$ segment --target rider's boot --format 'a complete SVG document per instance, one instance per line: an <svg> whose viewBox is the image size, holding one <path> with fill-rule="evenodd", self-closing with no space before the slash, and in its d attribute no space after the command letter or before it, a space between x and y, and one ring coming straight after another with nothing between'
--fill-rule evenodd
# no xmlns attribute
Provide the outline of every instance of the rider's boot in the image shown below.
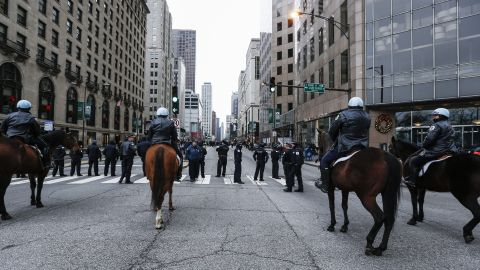
<svg viewBox="0 0 480 270"><path fill-rule="evenodd" d="M320 189L322 192L327 193L328 193L330 181L330 173L328 169L321 169L321 184L315 183L316 187Z"/></svg>

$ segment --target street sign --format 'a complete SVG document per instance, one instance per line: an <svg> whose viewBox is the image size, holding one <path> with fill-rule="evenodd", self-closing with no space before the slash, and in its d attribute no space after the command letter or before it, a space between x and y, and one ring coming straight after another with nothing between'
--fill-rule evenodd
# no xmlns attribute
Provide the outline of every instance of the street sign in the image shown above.
<svg viewBox="0 0 480 270"><path fill-rule="evenodd" d="M305 83L304 86L304 92L308 92L323 93L325 92L325 86L324 84L310 83Z"/></svg>
<svg viewBox="0 0 480 270"><path fill-rule="evenodd" d="M173 120L175 127L178 127L176 128L180 127L180 120L178 119L173 119Z"/></svg>
<svg viewBox="0 0 480 270"><path fill-rule="evenodd" d="M45 121L44 124L44 130L47 131L53 131L54 129L54 125L53 121Z"/></svg>

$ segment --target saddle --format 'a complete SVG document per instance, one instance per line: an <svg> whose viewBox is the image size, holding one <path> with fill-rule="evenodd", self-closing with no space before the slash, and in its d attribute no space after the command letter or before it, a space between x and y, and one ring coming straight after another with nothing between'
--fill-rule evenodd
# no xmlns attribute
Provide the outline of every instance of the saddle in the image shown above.
<svg viewBox="0 0 480 270"><path fill-rule="evenodd" d="M362 150L355 150L355 151L348 155L349 156L342 157L334 161L332 166L331 166L332 168L336 166L338 164L346 161L350 159L354 156L359 152Z"/></svg>
<svg viewBox="0 0 480 270"><path fill-rule="evenodd" d="M438 158L428 162L424 165L420 171L419 170L418 176L421 177L426 174L427 171L431 164L437 163L448 159L449 158L453 156L451 155L443 155Z"/></svg>

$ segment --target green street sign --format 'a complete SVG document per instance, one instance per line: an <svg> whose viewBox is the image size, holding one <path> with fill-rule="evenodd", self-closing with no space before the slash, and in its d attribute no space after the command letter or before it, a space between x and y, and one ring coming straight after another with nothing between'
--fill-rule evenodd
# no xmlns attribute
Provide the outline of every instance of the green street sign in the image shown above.
<svg viewBox="0 0 480 270"><path fill-rule="evenodd" d="M312 92L319 93L323 94L325 91L325 86L324 84L310 83L305 83L304 86L304 92Z"/></svg>

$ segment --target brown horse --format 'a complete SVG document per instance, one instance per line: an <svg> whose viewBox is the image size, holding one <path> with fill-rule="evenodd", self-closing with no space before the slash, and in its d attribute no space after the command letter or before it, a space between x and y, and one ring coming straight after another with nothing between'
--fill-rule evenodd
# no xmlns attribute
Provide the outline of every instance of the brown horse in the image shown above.
<svg viewBox="0 0 480 270"><path fill-rule="evenodd" d="M367 236L367 243L365 253L367 256L374 255L380 256L387 248L389 237L394 224L399 201L401 194L400 186L402 177L401 164L394 156L377 148L366 148L358 152L352 157L346 161L340 162L331 169L331 184L328 194L331 217L331 223L327 230L333 232L336 224L335 211L335 202L334 191L337 186L342 192L342 205L344 216L344 223L340 231L346 233L348 230L349 221L347 212L348 208L348 198L349 192L355 192L365 208L372 216L374 220L374 224ZM383 237L380 245L376 249L373 246L374 241L383 224L385 227ZM383 208L383 212L376 201L378 194L382 194Z"/></svg>
<svg viewBox="0 0 480 270"><path fill-rule="evenodd" d="M173 211L174 209L172 202L172 187L180 164L175 151L172 146L161 144L156 144L149 147L146 154L145 161L145 168L152 192L152 196L151 200L152 208L157 212L155 225L156 229L163 229L162 206L165 194L167 191L169 194L169 210Z"/></svg>
<svg viewBox="0 0 480 270"><path fill-rule="evenodd" d="M466 243L474 241L473 230L480 221L480 206L478 202L480 195L480 156L466 153L459 153L448 159L435 163L431 164L429 168L424 175L418 178L416 188L409 188L411 195L413 211L413 218L407 223L410 225L415 225L417 221L423 221L423 206L426 190L437 192L451 192L457 200L473 214L473 219L468 222L463 228L463 236ZM408 158L421 148L413 144L392 138L390 151L404 161L404 172L407 177L410 173ZM418 213L417 206L420 206L420 214Z"/></svg>
<svg viewBox="0 0 480 270"><path fill-rule="evenodd" d="M31 205L36 205L37 208L43 207L41 200L41 194L44 180L48 173L48 169L44 169L38 150L24 143L17 139L10 139L0 135L0 164L3 164L0 168L0 214L2 220L12 219L6 210L4 201L4 197L6 190L10 184L13 173L29 174L31 193ZM61 144L70 149L76 143L76 139L64 131L54 131L41 137L50 148L48 153L50 156L55 148ZM35 188L37 192L35 197Z"/></svg>

